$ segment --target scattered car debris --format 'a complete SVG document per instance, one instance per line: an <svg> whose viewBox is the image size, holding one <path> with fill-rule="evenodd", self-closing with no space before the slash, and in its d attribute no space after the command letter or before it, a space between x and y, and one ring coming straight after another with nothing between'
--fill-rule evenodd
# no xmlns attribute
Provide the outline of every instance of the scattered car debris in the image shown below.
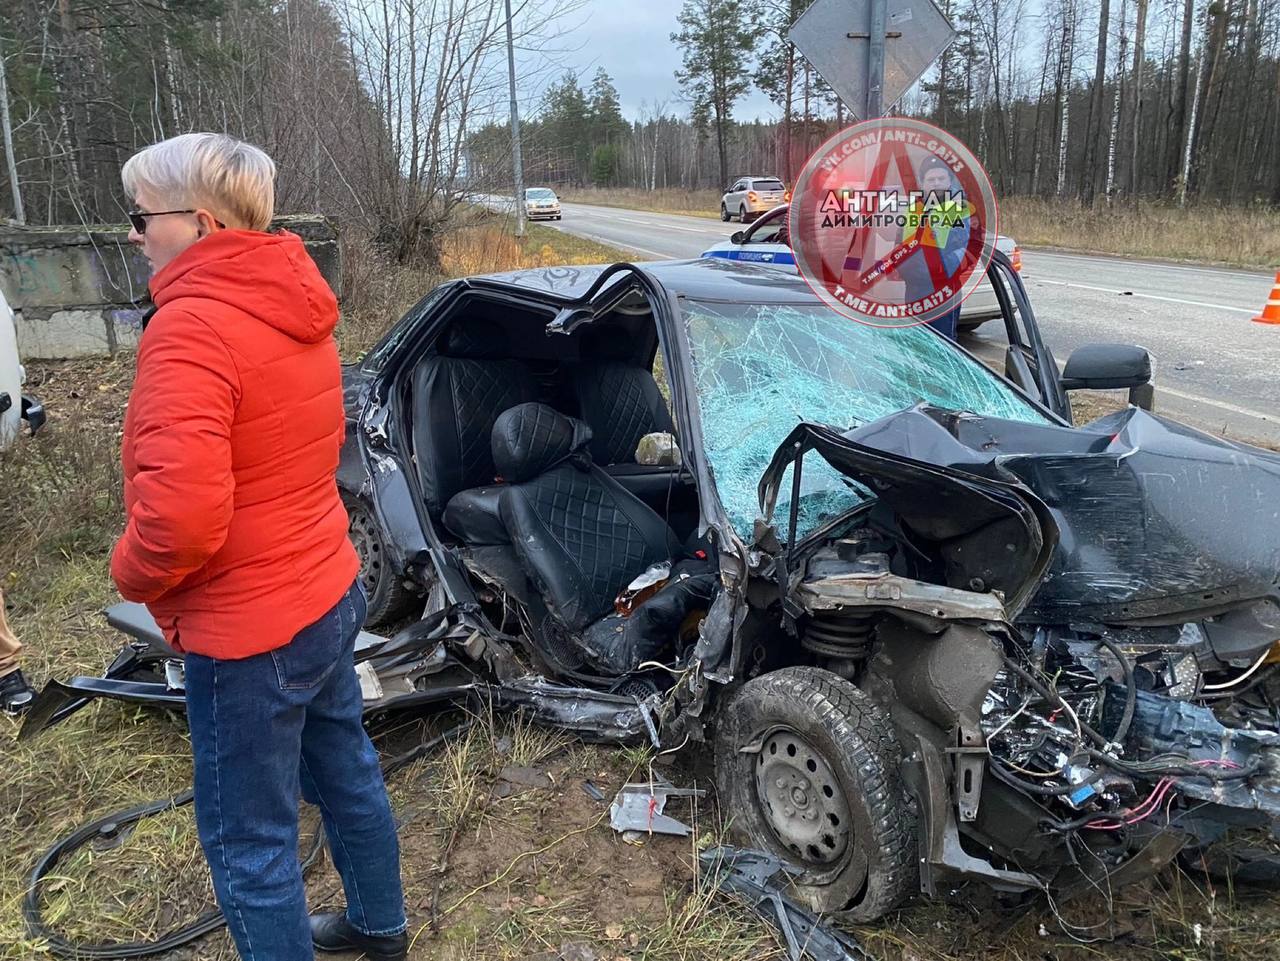
<svg viewBox="0 0 1280 961"><path fill-rule="evenodd" d="M554 786L554 780L548 772L536 768L508 765L499 772L489 793L491 798L499 800L518 795L529 789L545 789Z"/></svg>
<svg viewBox="0 0 1280 961"><path fill-rule="evenodd" d="M788 868L778 858L764 851L722 846L707 850L700 855L700 863L716 881L720 890L742 896L756 912L778 928L782 935L791 961L808 958L812 961L870 961L870 957L853 938L823 924L818 918L783 895L772 879Z"/></svg>
<svg viewBox="0 0 1280 961"><path fill-rule="evenodd" d="M585 793L594 800L598 802L604 802L606 799L605 795L589 780L582 781L582 787Z"/></svg>
<svg viewBox="0 0 1280 961"><path fill-rule="evenodd" d="M689 825L663 814L667 799L674 797L705 797L705 790L693 788L677 788L665 781L656 781L652 783L634 783L623 785L610 808L611 825L614 830L624 835L628 832L641 832L647 834L664 834L684 837L692 833Z"/></svg>
<svg viewBox="0 0 1280 961"><path fill-rule="evenodd" d="M513 785L537 788L547 788L553 786L553 781L549 773L537 768L522 766L506 766L498 774L498 779Z"/></svg>

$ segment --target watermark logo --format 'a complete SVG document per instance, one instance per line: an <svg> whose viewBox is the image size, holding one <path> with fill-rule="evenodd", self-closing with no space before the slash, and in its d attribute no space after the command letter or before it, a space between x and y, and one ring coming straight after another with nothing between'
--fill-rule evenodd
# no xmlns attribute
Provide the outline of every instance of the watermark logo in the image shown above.
<svg viewBox="0 0 1280 961"><path fill-rule="evenodd" d="M833 136L809 159L797 181L789 212L789 230L799 273L826 304L854 320L876 326L901 327L930 322L956 310L982 281L996 240L996 203L989 179L975 157L957 138L924 122L903 118L887 118L855 125Z"/></svg>

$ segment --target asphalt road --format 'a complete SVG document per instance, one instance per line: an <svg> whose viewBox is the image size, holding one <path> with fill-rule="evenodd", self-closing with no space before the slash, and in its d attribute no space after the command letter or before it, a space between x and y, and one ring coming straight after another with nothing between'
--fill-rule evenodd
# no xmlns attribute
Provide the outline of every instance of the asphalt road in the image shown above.
<svg viewBox="0 0 1280 961"><path fill-rule="evenodd" d="M1025 250L1023 277L1044 335L1061 363L1081 344L1104 342L1137 343L1147 348L1156 360L1157 412L1236 438L1280 445L1280 326L1252 323L1271 292L1273 273L1171 264L1043 250ZM562 204L563 220L548 222L551 227L636 252L639 259L692 258L742 225L700 218L577 204ZM989 323L961 342L984 358L1001 357L1003 335L997 323Z"/></svg>

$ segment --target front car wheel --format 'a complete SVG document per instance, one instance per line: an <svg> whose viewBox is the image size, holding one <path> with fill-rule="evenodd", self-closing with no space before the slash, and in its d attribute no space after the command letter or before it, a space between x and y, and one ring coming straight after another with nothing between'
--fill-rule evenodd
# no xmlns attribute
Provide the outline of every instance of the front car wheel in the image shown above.
<svg viewBox="0 0 1280 961"><path fill-rule="evenodd" d="M734 820L730 826L746 846L768 850L800 871L793 879L798 893L818 914L845 910L853 920L867 921L881 916L918 891L916 816L900 775L901 751L886 714L863 692L832 672L797 666L766 674L747 683L724 704L717 716L715 741L716 777L721 804Z"/></svg>

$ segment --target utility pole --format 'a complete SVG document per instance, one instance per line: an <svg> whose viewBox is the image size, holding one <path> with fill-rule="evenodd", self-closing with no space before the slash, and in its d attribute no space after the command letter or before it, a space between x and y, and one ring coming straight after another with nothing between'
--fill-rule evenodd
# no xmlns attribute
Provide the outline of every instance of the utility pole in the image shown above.
<svg viewBox="0 0 1280 961"><path fill-rule="evenodd" d="M512 24L511 0L505 0L507 47L509 74L510 112L514 176L516 227L516 237L521 238L525 237L526 212L524 192L519 116L516 89L516 81Z"/></svg>

